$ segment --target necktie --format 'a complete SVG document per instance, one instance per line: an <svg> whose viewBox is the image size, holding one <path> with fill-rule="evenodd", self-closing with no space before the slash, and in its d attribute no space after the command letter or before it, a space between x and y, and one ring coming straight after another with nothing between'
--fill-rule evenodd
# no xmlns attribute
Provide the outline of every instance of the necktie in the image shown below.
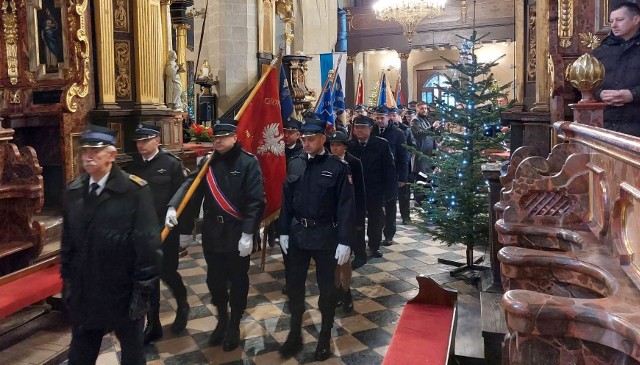
<svg viewBox="0 0 640 365"><path fill-rule="evenodd" d="M364 147L366 146L366 142L360 142L361 146Z"/></svg>
<svg viewBox="0 0 640 365"><path fill-rule="evenodd" d="M98 190L100 186L99 184L94 182L91 185L89 196L92 198L97 198L98 196L97 190Z"/></svg>

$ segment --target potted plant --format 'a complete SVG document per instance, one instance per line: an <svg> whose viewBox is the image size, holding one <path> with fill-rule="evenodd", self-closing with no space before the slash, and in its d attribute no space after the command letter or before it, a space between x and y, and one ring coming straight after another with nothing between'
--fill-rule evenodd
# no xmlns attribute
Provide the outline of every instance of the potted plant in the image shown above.
<svg viewBox="0 0 640 365"><path fill-rule="evenodd" d="M213 143L213 129L204 125L194 123L189 126L188 132L190 136L192 141L199 144L208 143Z"/></svg>

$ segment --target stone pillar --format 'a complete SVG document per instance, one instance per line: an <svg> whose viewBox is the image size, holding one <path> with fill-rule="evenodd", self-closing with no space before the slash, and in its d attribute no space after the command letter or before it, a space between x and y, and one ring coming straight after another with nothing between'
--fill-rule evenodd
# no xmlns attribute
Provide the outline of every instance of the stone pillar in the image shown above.
<svg viewBox="0 0 640 365"><path fill-rule="evenodd" d="M162 91L159 84L161 81L160 75L163 69L160 63L161 57L160 52L163 50L158 45L161 41L162 31L160 21L161 21L160 4L159 0L138 0L133 1L134 27L134 41L136 45L134 52L136 64L136 94L135 98L136 104L139 108L156 108L160 102Z"/></svg>
<svg viewBox="0 0 640 365"><path fill-rule="evenodd" d="M347 56L347 60L346 77L344 81L343 90L346 91L345 96L345 102L348 108L354 106L355 97L353 81L354 79L354 66L355 56Z"/></svg>
<svg viewBox="0 0 640 365"><path fill-rule="evenodd" d="M516 74L515 79L516 91L514 97L516 100L517 109L522 110L524 102L526 83L526 50L527 46L525 42L526 24L526 20L525 13L526 9L525 4L525 0L515 0L515 24L517 25L515 28L515 56Z"/></svg>
<svg viewBox="0 0 640 365"><path fill-rule="evenodd" d="M169 51L173 49L172 42L172 31L170 7L172 0L161 0L161 13L162 31L162 35L163 55L162 53L163 65L164 65L167 59L168 50Z"/></svg>
<svg viewBox="0 0 640 365"><path fill-rule="evenodd" d="M547 61L549 54L549 1L536 1L536 8L536 83L536 101L531 111L538 112L549 112L550 97L549 86L549 78L547 68Z"/></svg>
<svg viewBox="0 0 640 365"><path fill-rule="evenodd" d="M408 104L408 93L409 87L408 76L409 72L408 65L408 59L410 56L410 51L406 53L398 53L401 61L401 72L400 76L401 80L401 86L402 94L405 100L405 104Z"/></svg>
<svg viewBox="0 0 640 365"><path fill-rule="evenodd" d="M186 55L187 45L187 32L190 27L188 24L176 24L172 26L176 31L176 49L177 59L176 61L181 70L183 69L185 70L179 73L182 85L182 90L186 91L187 89Z"/></svg>
<svg viewBox="0 0 640 365"><path fill-rule="evenodd" d="M115 101L115 82L114 41L113 34L114 30L113 17L107 16L101 16L101 14L113 14L113 0L98 0L94 2L94 11L96 42L97 65L96 72L97 79L101 81L98 84L98 94L97 109L119 109Z"/></svg>

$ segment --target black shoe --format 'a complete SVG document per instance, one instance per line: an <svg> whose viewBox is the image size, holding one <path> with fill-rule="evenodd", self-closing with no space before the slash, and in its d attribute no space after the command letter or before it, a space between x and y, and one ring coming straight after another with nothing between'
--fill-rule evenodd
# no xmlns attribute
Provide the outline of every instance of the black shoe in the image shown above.
<svg viewBox="0 0 640 365"><path fill-rule="evenodd" d="M171 326L171 331L175 334L179 333L186 328L187 323L190 309L190 307L186 300L179 303L177 308L175 320Z"/></svg>
<svg viewBox="0 0 640 365"><path fill-rule="evenodd" d="M383 256L382 252L378 249L373 251L372 252L372 256L376 258L382 258Z"/></svg>
<svg viewBox="0 0 640 365"><path fill-rule="evenodd" d="M228 325L228 317L226 312L221 316L219 311L219 318L218 323L216 327L210 336L208 343L213 346L220 345L225 337L226 332Z"/></svg>
<svg viewBox="0 0 640 365"><path fill-rule="evenodd" d="M283 286L281 291L283 295L288 295L287 283L286 285L286 282L284 286Z"/></svg>
<svg viewBox="0 0 640 365"><path fill-rule="evenodd" d="M393 243L393 241L391 240L384 240L382 243L383 246L387 246L387 247L392 245Z"/></svg>
<svg viewBox="0 0 640 365"><path fill-rule="evenodd" d="M290 358L294 356L303 349L303 345L301 335L298 333L297 335L293 335L290 333L285 342L280 348L279 351L280 355L284 358Z"/></svg>
<svg viewBox="0 0 640 365"><path fill-rule="evenodd" d="M181 246L179 253L179 258L182 258L187 256L188 254L188 249L186 247L182 248Z"/></svg>
<svg viewBox="0 0 640 365"><path fill-rule="evenodd" d="M330 331L328 335L322 332L319 337L319 341L314 354L315 361L324 361L328 359L332 354L330 350Z"/></svg>
<svg viewBox="0 0 640 365"><path fill-rule="evenodd" d="M147 345L163 337L163 332L161 324L159 320L149 321L144 331L144 345Z"/></svg>
<svg viewBox="0 0 640 365"><path fill-rule="evenodd" d="M353 261L352 262L352 269L354 270L365 265L367 261L366 256L365 258L359 257L355 257Z"/></svg>
<svg viewBox="0 0 640 365"><path fill-rule="evenodd" d="M275 239L269 238L268 241L268 246L271 247L275 247Z"/></svg>
<svg viewBox="0 0 640 365"><path fill-rule="evenodd" d="M223 351L228 352L232 351L239 346L240 338L240 334L239 323L237 326L233 325L230 325L224 338L223 343Z"/></svg>
<svg viewBox="0 0 640 365"><path fill-rule="evenodd" d="M335 291L335 299L336 301L335 306L336 308L341 306L342 304L343 306L343 297L344 291L340 288L336 288Z"/></svg>
<svg viewBox="0 0 640 365"><path fill-rule="evenodd" d="M342 298L342 306L344 313L348 313L352 312L354 308L353 301L350 288L349 288L342 292L343 295Z"/></svg>
<svg viewBox="0 0 640 365"><path fill-rule="evenodd" d="M402 225L408 225L412 224L412 220L410 218L408 219L403 219L402 221Z"/></svg>

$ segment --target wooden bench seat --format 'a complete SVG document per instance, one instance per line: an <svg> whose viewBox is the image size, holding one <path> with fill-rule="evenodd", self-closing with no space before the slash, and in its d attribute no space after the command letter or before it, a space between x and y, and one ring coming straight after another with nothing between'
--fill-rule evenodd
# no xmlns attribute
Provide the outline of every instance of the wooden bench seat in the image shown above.
<svg viewBox="0 0 640 365"><path fill-rule="evenodd" d="M41 263L26 268L8 275L0 277L0 319L5 318L28 306L60 293L62 289L62 280L60 274L59 257L55 257Z"/></svg>
<svg viewBox="0 0 640 365"><path fill-rule="evenodd" d="M383 365L446 365L452 356L456 317L456 303L457 293L453 290L444 288L432 279L422 276L418 276L419 292L415 298L408 302L404 308L388 349L384 358Z"/></svg>

